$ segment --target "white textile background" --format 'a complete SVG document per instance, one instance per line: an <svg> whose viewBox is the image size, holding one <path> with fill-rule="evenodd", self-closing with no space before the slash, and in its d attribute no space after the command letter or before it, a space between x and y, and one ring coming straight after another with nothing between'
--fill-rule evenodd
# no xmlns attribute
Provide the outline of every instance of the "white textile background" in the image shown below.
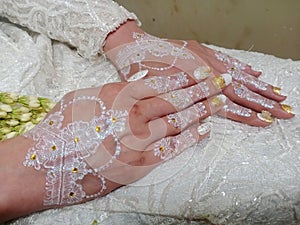
<svg viewBox="0 0 300 225"><path fill-rule="evenodd" d="M300 217L300 123L299 118L300 108L300 61L285 60L259 53L232 50L209 46L236 57L242 61L253 65L255 69L264 71L261 79L282 88L288 96L286 103L294 106L296 115L293 119L285 121L280 119L268 128L255 128L213 116L213 130L209 141L186 151L178 157L157 168L146 177L132 185L121 188L106 196L84 204L41 212L11 222L11 224L91 224L96 221L100 224L208 224L210 223L218 224L296 224ZM95 86L118 80L117 74L113 66L103 58L99 58L93 61L89 61L79 56L76 51L64 44L52 41L44 35L29 33L10 24L0 22L0 79L1 91L12 91L32 95L44 96L57 100L64 94L70 90L85 87Z"/></svg>

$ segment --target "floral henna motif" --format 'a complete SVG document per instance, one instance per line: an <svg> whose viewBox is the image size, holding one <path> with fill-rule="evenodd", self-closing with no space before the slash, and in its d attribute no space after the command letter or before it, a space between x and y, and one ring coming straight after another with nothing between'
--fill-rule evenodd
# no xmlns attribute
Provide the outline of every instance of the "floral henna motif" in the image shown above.
<svg viewBox="0 0 300 225"><path fill-rule="evenodd" d="M159 158L165 161L166 161L174 157L179 154L185 149L195 144L197 141L193 136L193 134L188 130L182 132L179 136L173 137L166 137L155 143L153 151L154 156L161 157Z"/></svg>
<svg viewBox="0 0 300 225"><path fill-rule="evenodd" d="M24 166L32 167L37 170L44 169L47 171L46 180L46 195L44 199L44 205L64 205L78 203L86 199L94 198L101 195L106 188L105 183L105 179L99 173L109 166L113 159L119 156L121 149L120 144L117 137L117 133L124 130L128 113L125 111L107 110L101 99L94 97L84 96L75 98L71 101L65 104L61 100L61 106L59 111L50 115L37 126L33 131L29 131L25 136L32 139L35 142L28 152L25 161L23 162ZM91 101L97 104L97 106L101 113L101 116L96 116L87 122L83 121L77 121L71 122L63 126L65 118L63 114L66 109L81 101ZM93 155L99 146L108 136L112 136L116 143L116 149L110 161L98 168L92 168L86 163L85 159ZM87 175L92 175L99 178L100 189L98 193L91 195L87 195L79 182Z"/></svg>
<svg viewBox="0 0 300 225"><path fill-rule="evenodd" d="M201 102L194 105L190 108L188 109L177 113L171 114L167 116L169 124L176 128L183 129L184 129L189 125L191 125L193 121L196 121L207 113L207 111L205 105Z"/></svg>
<svg viewBox="0 0 300 225"><path fill-rule="evenodd" d="M147 34L136 33L134 32L132 37L136 40L131 44L129 44L117 53L116 65L124 76L125 80L128 80L128 76L132 64L138 64L139 70L148 69L160 71L164 71L174 67L178 59L194 59L194 57L189 51L185 49L187 42L182 40L182 46L178 46L163 39L158 38ZM159 67L149 66L144 63L152 61L158 62L158 60L163 63L170 64L167 66Z"/></svg>
<svg viewBox="0 0 300 225"><path fill-rule="evenodd" d="M246 65L238 60L233 58L228 55L225 54L218 51L215 51L215 55L218 60L222 62L223 62L226 67L228 73L232 75L232 76L235 80L241 82L239 83L250 85L257 89L262 91L266 91L267 89L268 84L262 81L261 81L254 77L245 73L243 70L245 69Z"/></svg>

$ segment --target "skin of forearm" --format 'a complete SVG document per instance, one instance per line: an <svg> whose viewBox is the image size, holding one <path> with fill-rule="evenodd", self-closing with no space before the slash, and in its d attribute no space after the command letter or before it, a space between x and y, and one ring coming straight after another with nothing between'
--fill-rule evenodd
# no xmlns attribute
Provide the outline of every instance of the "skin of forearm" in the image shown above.
<svg viewBox="0 0 300 225"><path fill-rule="evenodd" d="M27 168L22 165L28 150L32 146L32 141L22 136L20 136L15 138L1 141L0 146L0 178L3 183L0 186L0 222L2 222L37 211L44 209L43 202L45 179L45 171L37 171L32 168Z"/></svg>
<svg viewBox="0 0 300 225"><path fill-rule="evenodd" d="M137 25L136 21L130 20L128 20L123 24L115 31L111 33L107 36L106 42L104 47L104 51L105 53L112 50L113 49L131 42L133 42L132 33L134 32L138 32L143 33L144 31Z"/></svg>

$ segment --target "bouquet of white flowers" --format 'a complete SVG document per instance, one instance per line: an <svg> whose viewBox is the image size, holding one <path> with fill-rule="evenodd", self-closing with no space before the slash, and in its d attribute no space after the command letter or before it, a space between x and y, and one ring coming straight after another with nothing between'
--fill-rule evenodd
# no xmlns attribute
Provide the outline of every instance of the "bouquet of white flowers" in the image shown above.
<svg viewBox="0 0 300 225"><path fill-rule="evenodd" d="M40 97L19 95L15 93L0 92L0 140L11 138L24 133L32 128L41 121L50 110L54 107L55 103L49 99Z"/></svg>

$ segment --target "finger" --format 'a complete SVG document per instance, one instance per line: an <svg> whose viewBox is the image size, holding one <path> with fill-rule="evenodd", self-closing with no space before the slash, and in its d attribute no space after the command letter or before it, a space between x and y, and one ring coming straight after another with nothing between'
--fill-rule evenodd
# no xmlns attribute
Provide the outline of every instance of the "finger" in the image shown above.
<svg viewBox="0 0 300 225"><path fill-rule="evenodd" d="M260 127L264 127L268 126L274 122L276 120L272 116L265 111L258 113L248 108L246 108L237 104L236 104L228 99L227 98L226 103L226 104L222 109L217 112L217 114L223 117L230 119L234 121L240 122L248 125Z"/></svg>
<svg viewBox="0 0 300 225"><path fill-rule="evenodd" d="M209 116L214 114L221 109L225 105L226 99L226 95L217 95L219 96L214 96L202 102L199 102L181 111L169 114L162 117L151 120L145 123L141 123L137 126L132 122L130 129L130 135L122 138L123 144L132 149L136 147L139 149L143 149L150 144L167 136L171 136L179 134L182 131L193 125L198 123Z"/></svg>
<svg viewBox="0 0 300 225"><path fill-rule="evenodd" d="M250 65L246 65L244 69L242 70L248 74L252 75L253 76L258 77L263 73L260 71L253 70L251 66Z"/></svg>
<svg viewBox="0 0 300 225"><path fill-rule="evenodd" d="M192 84L189 80L187 74L183 72L180 72L175 74L167 76L157 76L144 79L140 79L133 82L129 84L128 90L129 90L132 97L136 99L142 99L151 97L155 96L175 90L186 87Z"/></svg>
<svg viewBox="0 0 300 225"><path fill-rule="evenodd" d="M149 142L153 142L162 138L166 136L171 136L179 134L182 131L195 124L197 124L202 120L214 114L221 109L222 109L225 104L226 100L226 96L222 95L212 97L205 101L197 103L181 111L171 114L165 116L161 118L153 120L148 123L151 134L153 134Z"/></svg>
<svg viewBox="0 0 300 225"><path fill-rule="evenodd" d="M198 143L205 138L208 137L212 126L208 123L204 123L202 124L190 127L181 133L175 136L169 136L159 140L155 142L147 147L146 151L143 152L144 157L146 160L145 165L151 165L156 164L170 159L178 155L188 148Z"/></svg>
<svg viewBox="0 0 300 225"><path fill-rule="evenodd" d="M215 51L215 55L218 60L224 63L228 73L238 72L243 71L255 77L257 77L261 75L261 72L253 70L251 66L244 63L235 58L232 57L219 51Z"/></svg>
<svg viewBox="0 0 300 225"><path fill-rule="evenodd" d="M101 170L101 174L107 179L111 181L115 182L119 184L127 184L131 183L144 176L161 163L172 158L181 153L186 149L196 144L205 138L208 137L211 129L210 123L205 123L199 125L190 127L181 133L175 136L169 136L159 140L147 146L145 150L141 150L137 148L132 149L126 145L122 144L121 147L121 152L118 158L113 158L109 165L110 166Z"/></svg>
<svg viewBox="0 0 300 225"><path fill-rule="evenodd" d="M133 113L138 106L139 109L137 114L142 115L144 119L144 121L148 121L154 118L159 118L172 113L183 110L196 102L198 102L211 96L213 96L221 92L221 90L231 83L232 79L229 74L221 74L223 75L216 76L200 83L187 88L173 91L158 96L154 98L145 99L139 102L137 107L134 107L132 111Z"/></svg>
<svg viewBox="0 0 300 225"><path fill-rule="evenodd" d="M175 109L179 111L184 109L188 107L194 103L215 95L221 92L222 88L223 89L231 83L232 79L230 75L228 74L222 74L206 80L190 87L183 89L174 91L158 96L158 97L163 99L167 102L171 103L174 107Z"/></svg>
<svg viewBox="0 0 300 225"><path fill-rule="evenodd" d="M282 95L281 93L281 89L277 87L275 87L263 81L262 81L255 77L245 73L246 72L233 72L232 75L234 80L244 85L249 89L254 92L258 93L266 97L274 100L280 102L286 99L286 96Z"/></svg>
<svg viewBox="0 0 300 225"><path fill-rule="evenodd" d="M279 118L284 119L288 119L293 117L294 115L292 111L292 107L284 104L281 104L273 100L269 99L251 91L245 86L234 81L231 85L224 90L224 94L234 102L242 106L244 106L253 110L257 112L266 111L270 112L273 116Z"/></svg>

